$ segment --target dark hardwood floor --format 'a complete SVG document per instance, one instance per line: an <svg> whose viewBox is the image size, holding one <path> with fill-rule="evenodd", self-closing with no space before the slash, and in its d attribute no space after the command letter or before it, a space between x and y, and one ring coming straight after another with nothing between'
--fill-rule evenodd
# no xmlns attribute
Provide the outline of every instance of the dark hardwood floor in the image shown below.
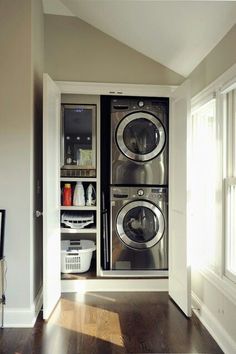
<svg viewBox="0 0 236 354"><path fill-rule="evenodd" d="M42 354L113 354L136 353L210 353L214 354L223 353L211 336L194 315L188 320L169 298L167 293L109 293L89 293L85 295L69 294L62 294L62 298L50 319L47 323L43 321L41 313L33 329L1 329L0 334L0 353L5 354Z"/></svg>

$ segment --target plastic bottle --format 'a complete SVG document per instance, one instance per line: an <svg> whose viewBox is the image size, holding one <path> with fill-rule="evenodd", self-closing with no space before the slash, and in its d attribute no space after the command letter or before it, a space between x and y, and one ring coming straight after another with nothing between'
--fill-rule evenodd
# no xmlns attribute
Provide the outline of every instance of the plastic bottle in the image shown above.
<svg viewBox="0 0 236 354"><path fill-rule="evenodd" d="M63 190L63 206L71 206L72 198L72 193L71 184L67 183L66 183Z"/></svg>
<svg viewBox="0 0 236 354"><path fill-rule="evenodd" d="M76 184L74 191L73 200L73 205L76 206L85 206L85 197L84 188L82 182L78 181Z"/></svg>
<svg viewBox="0 0 236 354"><path fill-rule="evenodd" d="M90 183L86 191L86 204L87 206L91 206L96 204L96 194L94 186L91 184Z"/></svg>
<svg viewBox="0 0 236 354"><path fill-rule="evenodd" d="M72 157L71 148L68 144L67 152L66 163L68 165L72 164Z"/></svg>

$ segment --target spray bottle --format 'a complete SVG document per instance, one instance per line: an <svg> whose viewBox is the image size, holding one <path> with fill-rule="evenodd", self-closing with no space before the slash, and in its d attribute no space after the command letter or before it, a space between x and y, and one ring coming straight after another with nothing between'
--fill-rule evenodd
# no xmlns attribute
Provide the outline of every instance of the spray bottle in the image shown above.
<svg viewBox="0 0 236 354"><path fill-rule="evenodd" d="M87 206L91 206L96 204L96 194L94 186L91 184L90 183L86 191L86 204Z"/></svg>

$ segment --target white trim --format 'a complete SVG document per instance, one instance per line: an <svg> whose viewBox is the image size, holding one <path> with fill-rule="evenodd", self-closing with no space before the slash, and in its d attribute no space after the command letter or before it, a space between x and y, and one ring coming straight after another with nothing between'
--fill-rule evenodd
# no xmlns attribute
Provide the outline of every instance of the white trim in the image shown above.
<svg viewBox="0 0 236 354"><path fill-rule="evenodd" d="M228 190L226 189L232 186L235 186L236 184L236 177L226 177L224 180L226 191Z"/></svg>
<svg viewBox="0 0 236 354"><path fill-rule="evenodd" d="M192 106L194 107L195 103L196 105L200 100L208 95L217 91L220 91L221 93L225 93L227 88L229 88L233 85L231 84L236 81L236 64L235 64L231 67L210 84L206 87L199 93L192 97L191 102Z"/></svg>
<svg viewBox="0 0 236 354"><path fill-rule="evenodd" d="M226 269L225 271L225 275L226 279L230 280L231 281L235 284L236 282L236 278L235 274L230 271Z"/></svg>
<svg viewBox="0 0 236 354"><path fill-rule="evenodd" d="M196 95L191 99L192 112L193 112L212 98L216 97L216 109L217 121L219 125L218 130L218 135L222 130L225 131L223 128L225 124L225 101L224 97L226 93L232 89L236 83L236 64L231 67L203 90ZM222 228L221 249L218 262L221 274L217 275L209 269L204 269L199 272L208 280L222 293L231 301L236 305L236 288L235 284L224 276L224 261L225 257L224 252L225 247L224 245L225 241L224 226L225 220L224 222L225 217L224 213L225 205L224 190L221 195L222 199ZM225 176L226 172L225 162L223 162L223 157L225 153L226 146L223 146L223 150L221 159L222 169L222 181ZM225 142L225 136L224 139Z"/></svg>
<svg viewBox="0 0 236 354"><path fill-rule="evenodd" d="M235 291L236 294L236 277L234 273L230 270L228 265L231 261L232 254L231 253L231 241L234 235L232 234L230 225L233 217L232 215L231 208L229 205L231 199L231 195L230 193L231 187L236 185L236 178L234 177L224 178L224 196L225 214L224 216L226 221L224 225L225 229L224 230L225 247L224 262L224 271L226 278L234 283Z"/></svg>
<svg viewBox="0 0 236 354"><path fill-rule="evenodd" d="M219 291L225 296L235 305L236 305L236 288L234 283L225 277L221 277L209 269L205 269L200 271L200 274L207 280Z"/></svg>
<svg viewBox="0 0 236 354"><path fill-rule="evenodd" d="M55 81L60 90L64 94L75 94L106 95L120 95L137 96L170 97L174 91L178 86L152 85L135 84L115 83L107 83L85 82Z"/></svg>
<svg viewBox="0 0 236 354"><path fill-rule="evenodd" d="M218 216L221 220L221 228L219 223L218 227L221 231L221 236L218 240L217 252L218 256L218 262L217 267L218 265L219 276L223 276L224 252L225 243L224 242L224 225L225 221L224 216L224 207L225 209L224 200L224 192L222 187L222 183L224 176L224 153L225 145L224 147L225 138L224 134L225 118L223 111L224 103L223 96L217 91L216 98L216 111L217 133L217 138L218 156L219 160L218 163L221 169L220 173L218 175L218 189L217 198L222 201L221 206L218 206Z"/></svg>
<svg viewBox="0 0 236 354"><path fill-rule="evenodd" d="M6 304L6 306L4 310L4 328L30 328L34 327L35 322L42 307L43 303L43 288L41 287L35 299L33 304L30 307L26 308L8 308Z"/></svg>
<svg viewBox="0 0 236 354"><path fill-rule="evenodd" d="M97 208L96 213L96 243L97 247L96 254L96 273L98 277L100 275L101 267L101 231L100 233L101 227L101 155L101 120L101 108L100 101L101 103L100 97L97 97L96 128L96 161L97 169L96 174L97 178L96 187L96 204Z"/></svg>
<svg viewBox="0 0 236 354"><path fill-rule="evenodd" d="M168 279L108 279L104 279L99 278L99 279L72 280L62 280L62 292L71 292L84 293L94 291L98 291L96 292L102 291L107 292L105 291L128 292L133 291L137 292L152 291L168 291Z"/></svg>
<svg viewBox="0 0 236 354"><path fill-rule="evenodd" d="M229 81L226 85L223 85L225 86L221 88L221 94L226 94L232 90L234 90L236 87L236 77L233 78L233 79Z"/></svg>
<svg viewBox="0 0 236 354"><path fill-rule="evenodd" d="M229 335L221 324L216 318L209 310L205 304L199 299L195 293L192 293L193 309L193 311L215 340L221 348L225 354L235 354L236 350L236 341L231 337Z"/></svg>
<svg viewBox="0 0 236 354"><path fill-rule="evenodd" d="M216 98L216 92L214 91L207 92L209 91L207 91L195 98L191 99L191 114L193 114L201 108L201 109L212 100Z"/></svg>
<svg viewBox="0 0 236 354"><path fill-rule="evenodd" d="M191 316L191 277L190 256L189 224L189 177L188 165L189 153L189 137L190 95L190 80L186 80L175 92L170 102L169 131L169 216L168 220L169 240L168 254L169 256L169 295L177 304L185 314L189 317ZM178 168L177 166L176 161L178 161Z"/></svg>
<svg viewBox="0 0 236 354"><path fill-rule="evenodd" d="M102 270L101 275L101 276L105 277L120 278L118 277L133 278L141 278L139 277L148 278L161 278L168 277L168 270Z"/></svg>

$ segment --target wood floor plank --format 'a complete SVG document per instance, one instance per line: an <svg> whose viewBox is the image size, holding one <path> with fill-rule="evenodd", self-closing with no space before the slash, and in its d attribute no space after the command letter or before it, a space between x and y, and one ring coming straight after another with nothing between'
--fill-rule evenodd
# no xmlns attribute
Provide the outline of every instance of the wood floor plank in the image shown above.
<svg viewBox="0 0 236 354"><path fill-rule="evenodd" d="M198 353L219 354L223 353L220 348L195 316L190 319L186 318L169 298L167 293L124 293L120 292L112 293L89 293L85 295L71 294L62 294L62 298L50 319L47 323L42 320L41 313L33 329L1 329L0 334L0 354L122 354L171 353Z"/></svg>

